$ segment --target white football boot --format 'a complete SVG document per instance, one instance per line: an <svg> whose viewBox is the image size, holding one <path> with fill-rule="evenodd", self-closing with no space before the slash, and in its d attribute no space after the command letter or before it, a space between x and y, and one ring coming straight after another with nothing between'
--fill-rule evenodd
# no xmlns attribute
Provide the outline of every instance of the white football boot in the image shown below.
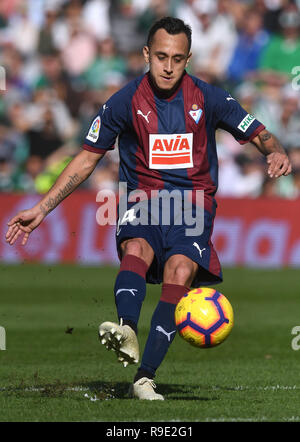
<svg viewBox="0 0 300 442"><path fill-rule="evenodd" d="M134 331L130 326L126 325L122 326L122 318L120 325L116 323L110 322L106 322L102 323L99 327L99 337L102 344L106 346L107 349L116 352L117 357L119 362L123 363L125 368L128 364L137 364L139 360L139 346L138 342L137 337Z"/></svg>
<svg viewBox="0 0 300 442"><path fill-rule="evenodd" d="M131 385L130 389L129 390L129 395L132 397L137 398L143 400L164 400L164 397L160 394L157 393L153 390L157 387L156 386L152 379L146 378L148 377L143 377Z"/></svg>

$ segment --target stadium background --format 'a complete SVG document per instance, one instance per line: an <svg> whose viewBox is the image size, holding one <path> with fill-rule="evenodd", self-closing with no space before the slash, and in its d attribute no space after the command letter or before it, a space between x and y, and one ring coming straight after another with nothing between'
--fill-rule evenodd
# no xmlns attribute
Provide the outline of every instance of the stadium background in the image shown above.
<svg viewBox="0 0 300 442"><path fill-rule="evenodd" d="M218 130L217 145L220 166L218 200L219 206L214 238L223 265L300 266L300 229L295 220L300 188L300 83L298 79L300 71L300 1L276 0L174 0L70 0L2 0L0 4L0 43L1 65L5 70L5 90L1 91L0 108L0 177L1 231L0 260L6 262L21 262L25 260L48 262L70 261L89 264L116 263L112 227L98 228L95 221L97 191L104 189L117 190L118 150L108 154L92 175L70 199L62 204L32 236L28 246L11 249L4 240L7 219L19 209L29 207L36 195L47 191L63 168L80 149L91 119L108 97L133 78L146 70L140 49L145 42L148 30L154 20L166 15L179 16L191 25L193 33L192 61L188 71L207 81L225 88L278 137L289 154L293 165L293 175L276 180L267 177L265 160L252 145L241 146L227 133Z"/></svg>
<svg viewBox="0 0 300 442"><path fill-rule="evenodd" d="M0 324L6 331L6 351L0 351L0 421L173 421L299 421L299 350L299 301L300 283L298 274L300 263L299 191L300 161L299 74L300 70L299 1L273 0L208 0L124 0L65 1L61 0L0 0L0 65L5 68L7 89L0 91ZM193 32L193 60L189 71L225 88L274 132L289 152L293 165L293 175L275 181L267 178L265 161L251 145L241 146L226 132L218 132L218 152L220 163L220 181L214 239L224 270L224 282L218 288L231 300L235 315L235 325L228 341L215 349L199 350L186 344L177 336L157 377L158 391L168 399L162 404L125 400L136 367L120 368L112 354L99 345L97 330L99 323L116 317L111 291L118 271L114 240L114 226L97 226L97 191L104 189L116 190L118 163L117 151L108 154L86 183L59 206L31 236L26 247L5 245L6 221L20 209L30 207L51 185L64 166L80 149L91 118L111 94L145 69L141 53L148 29L154 19L167 14L177 15L192 24ZM160 287L149 285L139 324L139 341L142 348L146 341L150 319L160 295Z"/></svg>

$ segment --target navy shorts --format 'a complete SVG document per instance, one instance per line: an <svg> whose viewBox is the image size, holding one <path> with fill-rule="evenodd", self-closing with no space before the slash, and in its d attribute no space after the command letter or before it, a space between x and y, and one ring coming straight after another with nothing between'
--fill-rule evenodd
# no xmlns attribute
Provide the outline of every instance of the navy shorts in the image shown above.
<svg viewBox="0 0 300 442"><path fill-rule="evenodd" d="M121 251L120 246L123 241L133 238L142 238L146 240L152 248L154 252L154 259L147 273L146 277L147 283L160 284L163 280L163 276L164 266L166 262L172 255L181 254L188 257L198 264L198 271L192 283L192 287L196 287L210 285L222 282L222 272L219 260L216 252L211 241L215 211L215 204L212 211L203 210L202 214L203 224L203 232L199 235L187 235L187 228L190 232L196 225L186 224L182 212L180 215L181 221L176 223L175 219L178 219L178 214L174 217L175 210L171 207L170 219L170 223L163 225L160 210L163 203L159 205L158 215L160 218L153 221L149 214L149 205L144 211L144 223L137 223L136 216L136 205L128 203L126 214L124 219L124 212L119 216L116 234L116 240L119 257L121 257ZM191 210L194 216L196 213L194 204ZM141 215L141 209L138 214Z"/></svg>

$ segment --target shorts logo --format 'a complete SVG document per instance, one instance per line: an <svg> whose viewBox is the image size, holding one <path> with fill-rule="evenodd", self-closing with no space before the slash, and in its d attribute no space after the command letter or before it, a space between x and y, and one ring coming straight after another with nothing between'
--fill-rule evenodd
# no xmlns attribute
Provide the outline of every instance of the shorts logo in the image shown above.
<svg viewBox="0 0 300 442"><path fill-rule="evenodd" d="M192 132L187 134L149 134L149 169L170 169L189 168L193 167L193 136Z"/></svg>
<svg viewBox="0 0 300 442"><path fill-rule="evenodd" d="M197 245L199 244L195 242L194 241L193 246L196 247L200 255L200 258L202 258L202 253L207 249L205 248L201 249L199 245Z"/></svg>
<svg viewBox="0 0 300 442"><path fill-rule="evenodd" d="M239 128L242 132L246 132L249 127L253 122L255 119L255 117L253 115L249 114L247 114L243 120L242 120L238 126L238 130Z"/></svg>
<svg viewBox="0 0 300 442"><path fill-rule="evenodd" d="M101 122L100 116L98 116L98 117L94 119L93 123L92 123L87 136L86 138L90 141L94 143L98 140L100 130Z"/></svg>

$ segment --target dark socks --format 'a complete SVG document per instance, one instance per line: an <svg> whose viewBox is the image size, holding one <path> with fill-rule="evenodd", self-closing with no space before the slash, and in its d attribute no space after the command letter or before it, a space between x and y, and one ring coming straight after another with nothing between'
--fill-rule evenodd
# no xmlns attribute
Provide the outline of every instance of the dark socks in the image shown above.
<svg viewBox="0 0 300 442"><path fill-rule="evenodd" d="M122 260L119 273L117 276L114 288L116 306L119 320L122 318L123 322L123 325L129 325L137 334L137 325L143 300L144 300L146 292L146 282L145 278L148 267L146 263L141 259L133 255L126 255Z"/></svg>
<svg viewBox="0 0 300 442"><path fill-rule="evenodd" d="M176 305L183 295L189 291L188 287L172 284L163 284L161 298L152 317L150 330L142 359L141 365L135 378L135 381L144 376L150 378L154 378L156 370L162 362L175 336L177 331L174 316Z"/></svg>

